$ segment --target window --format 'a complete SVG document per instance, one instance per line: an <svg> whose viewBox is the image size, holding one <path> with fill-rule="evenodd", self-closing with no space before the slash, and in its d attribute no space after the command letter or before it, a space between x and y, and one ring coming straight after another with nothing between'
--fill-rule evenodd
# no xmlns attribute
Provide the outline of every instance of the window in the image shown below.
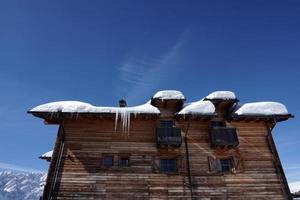
<svg viewBox="0 0 300 200"><path fill-rule="evenodd" d="M177 160L175 159L161 159L160 162L160 172L165 173L173 173L177 171Z"/></svg>
<svg viewBox="0 0 300 200"><path fill-rule="evenodd" d="M225 127L225 122L221 121L211 121L210 124L211 127Z"/></svg>
<svg viewBox="0 0 300 200"><path fill-rule="evenodd" d="M122 167L130 166L129 165L129 156L121 156L119 161L119 165Z"/></svg>
<svg viewBox="0 0 300 200"><path fill-rule="evenodd" d="M102 164L107 167L109 167L113 166L113 156L103 156Z"/></svg>
<svg viewBox="0 0 300 200"><path fill-rule="evenodd" d="M214 127L210 129L209 134L210 141L212 149L213 148L221 147L224 148L234 148L238 146L239 144L239 142L236 129L235 128L219 127Z"/></svg>
<svg viewBox="0 0 300 200"><path fill-rule="evenodd" d="M164 127L165 128L169 127L173 127L174 123L173 121L169 120L163 120L165 121L160 121L160 127Z"/></svg>
<svg viewBox="0 0 300 200"><path fill-rule="evenodd" d="M209 156L208 159L209 161L210 171L215 172L229 172L236 173L235 170L239 170L241 169L241 165L240 158L236 157L218 158L214 158L216 157Z"/></svg>
<svg viewBox="0 0 300 200"><path fill-rule="evenodd" d="M221 171L224 172L231 172L232 166L232 160L230 159L221 159L220 161Z"/></svg>
<svg viewBox="0 0 300 200"><path fill-rule="evenodd" d="M217 147L226 148L236 148L239 144L239 142L237 132L235 128L231 127L227 127L225 121L212 121L210 122L209 135L210 143L212 148L219 148Z"/></svg>
<svg viewBox="0 0 300 200"><path fill-rule="evenodd" d="M173 147L177 148L181 146L182 140L181 133L181 129L177 127L175 127L174 121L170 120L164 120L160 121L159 127L156 127L156 138L157 146L163 148L169 147Z"/></svg>

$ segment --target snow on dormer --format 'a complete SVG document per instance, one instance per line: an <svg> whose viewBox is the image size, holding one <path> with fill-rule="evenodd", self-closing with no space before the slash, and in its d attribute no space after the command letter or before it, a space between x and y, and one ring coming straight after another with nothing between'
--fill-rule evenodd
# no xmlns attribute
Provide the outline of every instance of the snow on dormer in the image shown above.
<svg viewBox="0 0 300 200"><path fill-rule="evenodd" d="M235 94L233 93L235 92L229 91L217 91L210 93L207 97L206 95L206 99L211 100L221 99L224 100L235 100L236 98Z"/></svg>
<svg viewBox="0 0 300 200"><path fill-rule="evenodd" d="M159 91L151 98L155 99L168 100L185 100L185 98L181 91L175 90L161 90L163 91Z"/></svg>

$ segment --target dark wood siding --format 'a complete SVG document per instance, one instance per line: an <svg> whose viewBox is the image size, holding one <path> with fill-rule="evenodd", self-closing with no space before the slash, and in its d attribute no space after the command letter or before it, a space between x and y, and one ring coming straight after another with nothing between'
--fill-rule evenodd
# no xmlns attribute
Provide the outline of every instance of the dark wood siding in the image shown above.
<svg viewBox="0 0 300 200"><path fill-rule="evenodd" d="M64 145L61 162L59 166L57 181L51 195L57 199L152 199L189 199L191 196L188 184L185 149L184 144L179 148L156 148L155 129L159 121L152 119L142 120L131 118L130 134L126 135L121 132L120 128L114 133L114 119L94 119L65 121L63 125L65 130ZM275 165L274 156L271 151L267 140L268 131L264 122L236 122L229 124L236 128L240 145L236 148L231 149L221 148L211 149L209 141L209 122L197 121L182 121L176 122L176 126L181 128L183 137L187 133L187 140L189 144L189 157L193 192L192 196L199 199L287 199L287 195ZM227 173L221 173L212 169L210 159L223 158L232 157L236 171ZM167 174L159 172L159 158L177 158L177 173ZM104 155L114 155L114 166L106 167L101 165L101 160ZM130 167L119 167L119 156L125 154L130 156ZM54 174L54 169L59 147L59 140L58 140L49 172L50 177ZM48 178L47 188L51 185L53 178ZM46 188L44 198L50 193ZM184 132L189 124L188 133Z"/></svg>

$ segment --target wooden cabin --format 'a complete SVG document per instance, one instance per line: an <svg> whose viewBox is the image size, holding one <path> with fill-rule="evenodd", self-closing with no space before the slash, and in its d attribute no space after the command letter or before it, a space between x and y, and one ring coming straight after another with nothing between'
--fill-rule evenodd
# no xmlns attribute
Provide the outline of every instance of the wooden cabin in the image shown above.
<svg viewBox="0 0 300 200"><path fill-rule="evenodd" d="M97 107L83 102L55 102L39 106L29 111L33 115L44 119L45 124L54 124L59 126L43 195L43 199L192 199L222 200L227 199L292 199L285 176L272 136L272 129L279 122L286 120L291 117L284 105L274 102L239 104L233 92L223 91L217 91L196 102L190 103L185 103L185 98L181 92L168 90L158 92L144 105L133 107L126 107L126 102L120 101L120 107Z"/></svg>

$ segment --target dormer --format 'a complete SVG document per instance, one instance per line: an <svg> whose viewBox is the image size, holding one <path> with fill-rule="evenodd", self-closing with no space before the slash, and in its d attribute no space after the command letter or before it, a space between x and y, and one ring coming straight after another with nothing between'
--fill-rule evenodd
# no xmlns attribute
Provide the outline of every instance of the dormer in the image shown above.
<svg viewBox="0 0 300 200"><path fill-rule="evenodd" d="M185 99L184 95L180 91L174 90L164 90L162 91L158 91L151 99L151 104L157 108L158 108L160 112L159 121L157 121L156 134L156 143L159 148L180 148L182 141L181 131L179 127L176 127L175 118L176 113L182 109Z"/></svg>
<svg viewBox="0 0 300 200"><path fill-rule="evenodd" d="M217 116L224 119L227 118L228 112L229 114L229 109L238 101L234 92L228 91L216 91L211 93L204 98L204 101L209 101L214 104L216 111Z"/></svg>
<svg viewBox="0 0 300 200"><path fill-rule="evenodd" d="M175 90L165 90L161 91L158 91L151 99L151 104L159 109L161 113L161 117L171 117L173 118L175 113L179 111L180 111L183 106L185 99L184 94L183 96L182 92Z"/></svg>

